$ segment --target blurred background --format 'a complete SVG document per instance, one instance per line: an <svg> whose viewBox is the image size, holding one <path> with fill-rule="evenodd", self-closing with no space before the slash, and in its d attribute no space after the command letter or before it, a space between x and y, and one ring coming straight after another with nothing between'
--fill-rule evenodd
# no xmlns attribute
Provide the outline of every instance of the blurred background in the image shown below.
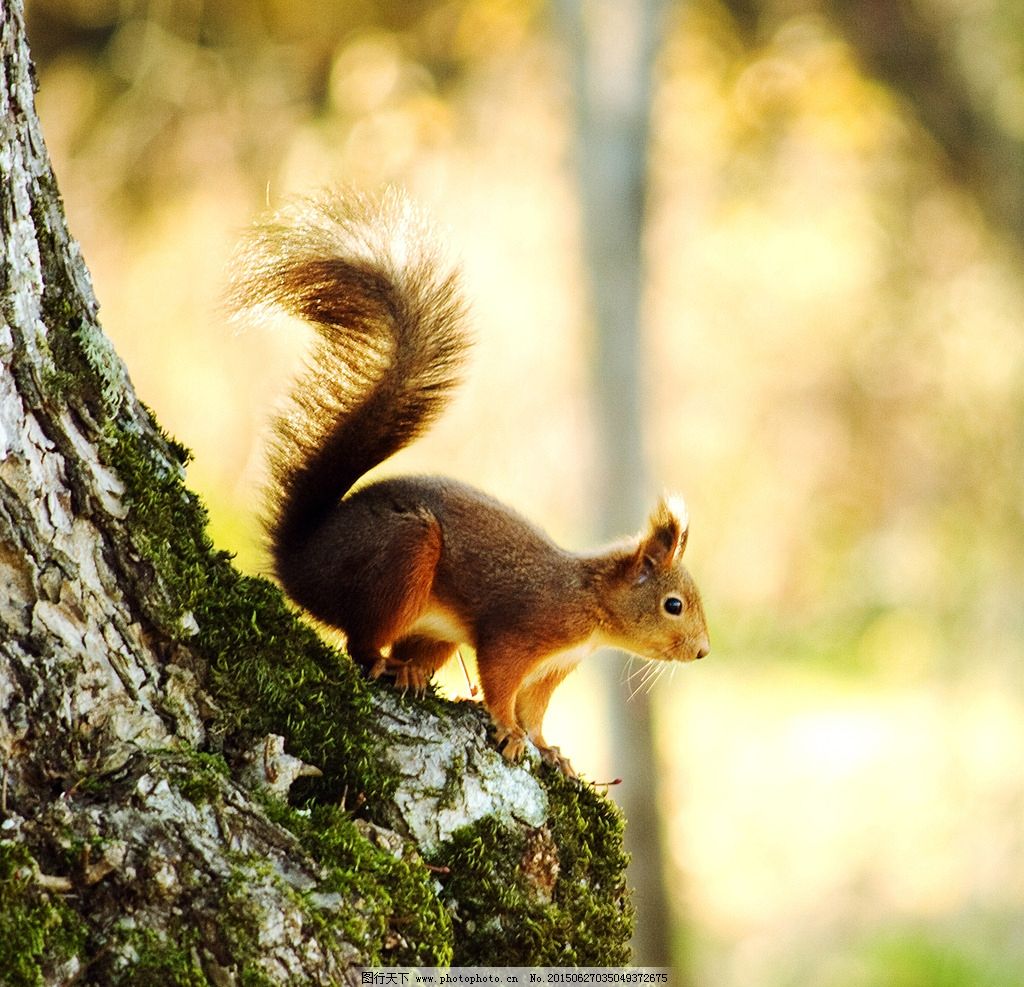
<svg viewBox="0 0 1024 987"><path fill-rule="evenodd" d="M404 185L431 210L463 265L478 341L466 385L439 427L385 470L442 470L491 490L575 549L638 526L662 488L685 494L693 523L687 553L711 622L712 656L648 682L643 668L614 655L571 677L555 696L546 732L592 780L623 778L661 811L637 847L643 904L638 961L672 961L680 984L732 987L1017 986L1024 977L1024 9L1017 0L700 0L543 3L539 0L28 0L29 34L39 74L38 107L73 229L93 274L104 325L160 423L195 452L189 480L209 503L213 536L249 572L265 571L258 524L266 419L302 360L302 328L244 329L229 322L220 299L233 242L255 214L290 194L336 183ZM643 755L623 739L623 724L640 726Z"/></svg>

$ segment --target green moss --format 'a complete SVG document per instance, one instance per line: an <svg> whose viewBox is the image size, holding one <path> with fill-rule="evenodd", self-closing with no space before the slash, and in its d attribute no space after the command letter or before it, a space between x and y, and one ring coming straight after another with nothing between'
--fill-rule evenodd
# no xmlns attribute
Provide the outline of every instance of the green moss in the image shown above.
<svg viewBox="0 0 1024 987"><path fill-rule="evenodd" d="M302 929L314 933L323 949L356 947L373 964L442 965L450 961L450 925L430 886L429 873L421 863L398 860L371 842L338 810L316 809L325 819L311 819L279 803L270 808L275 820L297 831L305 847L322 859L323 878L314 888L301 892L285 882L266 860L250 855L235 855L231 874L216 891L212 909L217 915L217 953L234 971L239 984L249 987L269 987L280 982L265 971L266 945L260 938L267 921L259 888L273 885L274 897L290 902L301 917ZM196 985L208 983L197 957L198 934L183 925L167 934L124 928L114 941L129 946L135 958L115 971L104 973L112 984ZM431 950L422 945L427 938L439 939L439 948ZM337 958L342 965L348 958L344 953Z"/></svg>
<svg viewBox="0 0 1024 987"><path fill-rule="evenodd" d="M566 910L567 932L573 942L578 965L616 966L629 964L634 916L626 883L627 856L623 848L624 817L612 801L591 787L570 781L553 768L545 768L544 779L549 795L552 838L559 848L560 874L554 900Z"/></svg>
<svg viewBox="0 0 1024 987"><path fill-rule="evenodd" d="M103 982L113 987L206 987L213 983L204 969L199 955L200 937L198 930L189 928L182 919L167 932L127 925L116 928L106 947L121 956L128 955L131 959L101 966L98 970ZM253 872L240 868L224 887L217 912L220 947L239 984L245 987L279 987L279 983L265 973L258 962L262 954L259 939L259 930L264 917L246 889Z"/></svg>
<svg viewBox="0 0 1024 987"><path fill-rule="evenodd" d="M126 392L126 376L124 366L105 335L97 328L88 313L76 307L79 301L74 295L61 292L55 280L46 282L42 299L44 320L49 328L43 344L49 348L50 360L42 366L42 382L48 396L53 399L86 407L92 419L98 423L107 422L120 411Z"/></svg>
<svg viewBox="0 0 1024 987"><path fill-rule="evenodd" d="M303 846L324 867L324 878L313 893L305 895L308 905L325 895L346 902L362 902L360 909L312 908L309 913L322 933L337 931L341 938L360 949L368 964L442 966L451 963L453 953L451 917L436 896L434 875L417 855L408 853L400 858L368 837L345 811L334 805L313 804L302 813L278 801L270 801L266 809L273 819L296 834Z"/></svg>
<svg viewBox="0 0 1024 987"><path fill-rule="evenodd" d="M185 488L180 470L167 468L135 435L121 431L105 451L126 486L124 499L131 513L128 529L136 552L160 578L161 594L152 586L144 603L148 617L163 633L205 656L210 666L205 686L219 710L210 726L211 735L235 750L270 732L286 736L289 752L322 769L322 780L304 783L307 793L335 799L346 790L372 801L387 797L398 782L382 755L370 703L371 688L353 664L323 642L309 626L300 621L274 585L262 578L242 576L232 565L228 554L215 551L205 532L206 513L199 501Z"/></svg>
<svg viewBox="0 0 1024 987"><path fill-rule="evenodd" d="M275 982L261 969L258 960L265 951L260 942L260 931L266 919L263 909L253 897L252 888L256 883L273 879L272 872L265 861L251 857L236 866L222 890L220 902L217 910L219 931L224 947L237 971L238 981L243 987L273 987Z"/></svg>
<svg viewBox="0 0 1024 987"><path fill-rule="evenodd" d="M189 926L187 914L177 918L172 911L166 916L170 921L169 928L159 930L128 921L115 927L107 938L101 953L114 958L106 962L101 961L96 970L99 980L114 987L206 987L212 982L203 966L200 953L203 943L198 929ZM217 917L215 953L232 970L239 984L245 987L272 987L278 982L265 973L260 962L266 951L259 941L265 918L258 897L252 893L256 885L273 879L270 866L262 859L238 855L230 875L215 889L198 889L216 896L211 908Z"/></svg>
<svg viewBox="0 0 1024 987"><path fill-rule="evenodd" d="M220 754L211 754L195 750L182 745L168 755L177 763L172 771L179 791L191 802L197 806L216 801L223 790L224 782L230 775L229 767ZM182 756L187 759L186 765L181 764Z"/></svg>
<svg viewBox="0 0 1024 987"><path fill-rule="evenodd" d="M0 983L5 987L33 987L52 980L54 972L62 965L81 953L86 936L84 923L61 898L41 889L34 878L38 868L27 847L3 840L0 844Z"/></svg>
<svg viewBox="0 0 1024 987"><path fill-rule="evenodd" d="M311 795L336 801L344 792L372 804L390 797L399 780L385 757L371 701L372 685L366 682L354 664L321 641L312 629L297 620L275 587L261 578L222 579L220 593L204 601L195 611L201 628L198 643L210 658L209 688L220 710L213 731L244 744L272 732L286 736L288 752L321 769L323 779L299 782L294 791L298 798Z"/></svg>
<svg viewBox="0 0 1024 987"><path fill-rule="evenodd" d="M444 785L438 793L437 810L449 809L455 806L458 798L462 791L462 780L466 769L465 757L461 755L456 755L448 766Z"/></svg>
<svg viewBox="0 0 1024 987"><path fill-rule="evenodd" d="M275 885L275 891L295 901L301 912L308 910L294 890L283 884L266 861L254 856L236 855L230 875L212 891L207 884L199 890L214 896L214 902L205 904L217 917L214 951L221 962L232 970L237 983L246 987L273 987L282 983L268 974L263 965L267 950L260 937L267 920L257 888L268 883ZM204 944L198 930L189 926L187 915L175 919L172 912L170 929L159 930L126 923L114 928L102 952L118 958L101 964L96 971L101 981L117 987L203 987L213 982L204 967L199 953ZM317 928L317 923L304 915L305 922Z"/></svg>
<svg viewBox="0 0 1024 987"><path fill-rule="evenodd" d="M532 874L527 835L489 818L458 831L431 861L445 869L443 898L453 909L456 947L453 962L459 965L561 965L612 966L628 964L632 917L624 882L625 857L621 848L622 817L613 804L589 788L565 780L556 771L544 771L553 811L545 841L557 850L557 875L549 892L550 869L541 866L542 874Z"/></svg>
<svg viewBox="0 0 1024 987"><path fill-rule="evenodd" d="M128 946L136 959L115 969L104 971L104 980L112 987L207 987L210 983L199 962L194 948L198 941L198 934L189 930L183 930L172 938L149 928L122 928L113 938L122 946Z"/></svg>

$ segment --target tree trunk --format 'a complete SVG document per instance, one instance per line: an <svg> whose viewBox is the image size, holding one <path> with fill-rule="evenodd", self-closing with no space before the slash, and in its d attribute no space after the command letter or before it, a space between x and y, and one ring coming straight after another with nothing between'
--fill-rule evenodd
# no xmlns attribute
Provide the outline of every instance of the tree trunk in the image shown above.
<svg viewBox="0 0 1024 987"><path fill-rule="evenodd" d="M534 762L510 767L492 747L482 710L432 698L413 702L369 683L295 617L269 582L241 576L206 538L204 508L183 484L187 452L164 435L135 396L122 364L99 329L89 276L68 230L34 109L21 1L1 4L0 218L4 247L0 265L0 721L0 984L217 984L353 982L358 966L385 964L615 965L627 962L630 913L624 887L620 816L604 798Z"/></svg>
<svg viewBox="0 0 1024 987"><path fill-rule="evenodd" d="M965 42L942 28L928 6L901 0L822 0L816 5L850 46L866 73L884 84L901 98L907 110L931 136L943 154L950 178L973 195L992 227L1007 236L1019 247L1024 244L1024 184L1019 180L1024 162L1024 141L1000 122L995 100L975 92L957 59L956 46ZM746 44L755 45L780 8L760 0L724 0ZM1019 35L1007 26L1007 41L1019 45Z"/></svg>

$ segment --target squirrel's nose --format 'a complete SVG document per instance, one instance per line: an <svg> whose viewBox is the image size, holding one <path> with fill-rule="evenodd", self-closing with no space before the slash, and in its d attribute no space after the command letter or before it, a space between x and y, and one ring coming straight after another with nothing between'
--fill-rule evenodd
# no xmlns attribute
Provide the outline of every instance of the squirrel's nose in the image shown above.
<svg viewBox="0 0 1024 987"><path fill-rule="evenodd" d="M695 657L696 661L705 657L710 653L710 642L706 637L698 647Z"/></svg>

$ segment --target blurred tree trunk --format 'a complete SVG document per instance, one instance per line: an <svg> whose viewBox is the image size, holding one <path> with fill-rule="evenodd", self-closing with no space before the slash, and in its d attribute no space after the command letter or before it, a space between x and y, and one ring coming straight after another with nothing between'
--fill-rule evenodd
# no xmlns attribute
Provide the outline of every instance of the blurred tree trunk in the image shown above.
<svg viewBox="0 0 1024 987"><path fill-rule="evenodd" d="M864 70L895 91L943 152L951 177L974 196L994 229L1001 230L1022 247L1024 243L1024 142L1001 127L991 100L980 100L973 92L956 55L957 38L942 32L923 5L906 0L820 0L821 9L854 51ZM724 0L747 43L757 41L766 21L774 12L774 5L761 0ZM1017 37L1012 39L1018 47L1024 43Z"/></svg>
<svg viewBox="0 0 1024 987"><path fill-rule="evenodd" d="M1024 144L1000 127L992 106L977 102L955 56L955 38L943 36L919 5L905 0L864 0L856 5L838 0L823 0L826 12L856 52L865 69L900 94L943 151L953 177L973 193L990 221L1024 247ZM1024 40L1015 38L1018 47L1024 45Z"/></svg>
<svg viewBox="0 0 1024 987"><path fill-rule="evenodd" d="M602 534L612 537L638 528L653 506L644 451L642 292L644 280L643 232L646 200L652 77L664 6L661 0L559 0L558 6L572 68L577 120L576 161L589 289L596 335L593 362L593 390L599 430L599 475L607 480L600 494ZM643 690L627 702L607 663L603 665L612 719L612 750L627 770L614 795L627 820L626 841L638 921L633 942L636 963L664 967L672 963L673 922L665 887L666 862L659 809L660 780L650 697Z"/></svg>
<svg viewBox="0 0 1024 987"><path fill-rule="evenodd" d="M482 711L436 700L408 701L368 684L289 611L269 582L242 577L205 537L205 511L183 484L185 452L165 437L135 395L124 367L101 332L88 273L69 231L34 109L33 80L20 0L0 4L0 221L5 249L0 259L0 980L4 987L46 984L201 984L355 982L359 965L464 963L618 965L627 961L630 927L618 813L592 790L505 761L488 740ZM292 810L285 798L294 783L307 786L308 812Z"/></svg>

